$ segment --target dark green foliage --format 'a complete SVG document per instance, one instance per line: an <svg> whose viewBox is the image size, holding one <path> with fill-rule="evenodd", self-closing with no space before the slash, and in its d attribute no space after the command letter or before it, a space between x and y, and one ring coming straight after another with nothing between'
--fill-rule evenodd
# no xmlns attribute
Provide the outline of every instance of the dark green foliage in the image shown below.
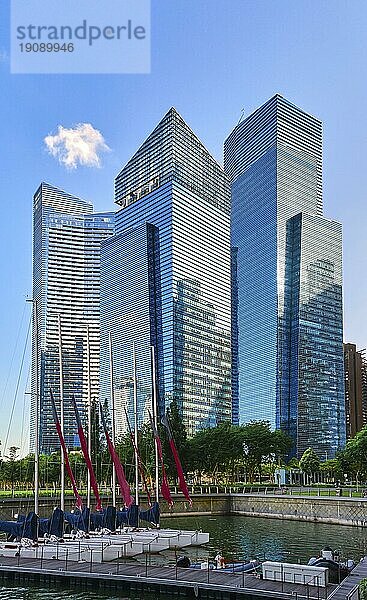
<svg viewBox="0 0 367 600"><path fill-rule="evenodd" d="M300 467L303 472L309 475L311 475L320 471L320 459L312 448L306 449L301 458L299 464Z"/></svg>

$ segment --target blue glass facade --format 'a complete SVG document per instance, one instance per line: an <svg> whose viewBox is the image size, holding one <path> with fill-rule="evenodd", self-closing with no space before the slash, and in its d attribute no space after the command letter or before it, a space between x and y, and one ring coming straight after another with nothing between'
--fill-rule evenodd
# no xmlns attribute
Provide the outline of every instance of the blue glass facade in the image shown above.
<svg viewBox="0 0 367 600"><path fill-rule="evenodd" d="M33 265L33 298L37 300L40 362L40 451L49 452L60 447L52 415L49 390L53 390L58 409L60 404L59 338L58 327L59 315L61 322L64 392L64 432L68 446L72 447L79 444L71 401L73 393L84 416L88 395L87 325L89 330L90 348L90 387L92 396L99 396L99 358L100 340L99 336L100 250L100 242L114 232L114 213L93 213L93 206L88 202L43 182L36 192L34 198ZM33 340L33 354L30 435L31 450L34 450L35 428L35 340Z"/></svg>
<svg viewBox="0 0 367 600"><path fill-rule="evenodd" d="M236 257L237 276L233 290L234 305L232 331L238 328L238 388L240 421L245 422L255 419L266 419L275 427L280 427L293 436L298 456L310 445L321 455L332 456L345 439L342 339L342 281L341 228L339 224L325 219L322 212L322 123L277 94L237 126L225 142L225 168L232 181L232 243Z"/></svg>
<svg viewBox="0 0 367 600"><path fill-rule="evenodd" d="M151 368L147 359L150 344L156 347L160 410L164 409L173 399L177 400L190 435L199 428L232 418L231 393L231 277L229 183L224 172L175 110L171 109L116 178L116 201L122 208L116 215L116 237L103 244L102 254L109 252L121 266L111 270L102 288L106 302L101 311L101 332L106 337L111 329L111 323L119 323L119 338L125 350L113 349L116 370L125 370L131 382L132 368L131 359L122 359L127 354L131 356L133 340L137 349L139 404L140 418L144 419L151 400ZM109 295L120 288L121 271L127 272L132 288L131 295L120 295L120 306L114 305L113 316L107 307ZM101 366L106 365L101 374L102 391L107 396L107 355L101 356ZM149 248L146 244L145 228L154 230L155 244ZM135 278L145 283L140 293L134 292ZM122 403L131 411L131 397L126 393ZM134 238L139 232L142 237L139 242ZM120 414L121 429L125 427Z"/></svg>
<svg viewBox="0 0 367 600"><path fill-rule="evenodd" d="M101 253L101 310L102 318L101 341L101 395L103 399L110 397L111 381L110 376L109 331L111 335L113 357L114 395L116 436L126 432L127 426L124 408L128 410L130 423L134 424L133 399L134 388L133 367L133 347L135 343L138 389L138 420L139 426L147 418L147 410L151 410L151 394L152 386L150 345L160 348L156 356L161 357L162 325L160 296L159 241L157 228L153 225L143 222L103 242ZM159 378L160 399L164 397L163 381ZM160 373L162 369L158 368L156 372Z"/></svg>

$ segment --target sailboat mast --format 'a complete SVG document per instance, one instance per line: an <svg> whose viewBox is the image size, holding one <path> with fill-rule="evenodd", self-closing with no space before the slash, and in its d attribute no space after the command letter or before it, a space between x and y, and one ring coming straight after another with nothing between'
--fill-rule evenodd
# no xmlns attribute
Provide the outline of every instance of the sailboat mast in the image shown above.
<svg viewBox="0 0 367 600"><path fill-rule="evenodd" d="M61 318L60 313L58 316L58 325L59 347L59 374L60 402L60 423L62 435L64 436L64 399L63 376L62 346ZM61 462L60 466L61 488L61 493L60 506L62 511L64 511L65 501L65 460L64 451L61 445Z"/></svg>
<svg viewBox="0 0 367 600"><path fill-rule="evenodd" d="M114 377L113 358L112 339L112 335L109 331L109 350L110 372L110 396L111 400L112 422L112 443L115 449L116 438L115 419L115 411L114 388ZM114 462L112 465L112 505L116 507L116 470Z"/></svg>
<svg viewBox="0 0 367 600"><path fill-rule="evenodd" d="M39 411L40 388L40 379L39 356L39 344L38 311L37 299L30 299L26 301L32 302L33 327L35 360L35 436L35 449L34 472L34 512L38 515L39 507L39 421L40 409Z"/></svg>
<svg viewBox="0 0 367 600"><path fill-rule="evenodd" d="M88 391L87 404L87 420L88 442L88 451L89 457L91 457L92 443L92 426L91 405L91 380L90 357L90 346L89 329L89 325L87 324L86 338L87 342L87 387ZM90 508L91 502L91 478L90 473L88 468L87 479L87 507Z"/></svg>
<svg viewBox="0 0 367 600"><path fill-rule="evenodd" d="M155 350L154 346L151 346L152 377L152 412L154 425L157 430L158 423L157 414L158 410L157 395L156 368L155 355ZM155 438L155 484L156 502L159 502L159 461L157 441Z"/></svg>
<svg viewBox="0 0 367 600"><path fill-rule="evenodd" d="M137 380L136 357L135 342L133 342L133 383L134 387L133 391L134 395L134 436L135 446L138 450L138 421L137 384ZM139 472L138 451L136 449L135 456L135 502L138 507L139 501Z"/></svg>

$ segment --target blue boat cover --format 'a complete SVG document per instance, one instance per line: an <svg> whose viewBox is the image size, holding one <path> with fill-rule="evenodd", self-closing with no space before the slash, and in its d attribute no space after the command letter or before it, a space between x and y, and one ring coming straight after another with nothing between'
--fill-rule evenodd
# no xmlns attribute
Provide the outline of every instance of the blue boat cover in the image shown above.
<svg viewBox="0 0 367 600"><path fill-rule="evenodd" d="M151 523L157 525L159 524L160 516L160 507L158 502L155 502L152 506L152 507L144 511L140 510L139 513L139 517L140 519Z"/></svg>
<svg viewBox="0 0 367 600"><path fill-rule="evenodd" d="M0 531L1 531L17 539L28 538L34 541L38 540L38 517L34 512L30 512L27 516L21 515L18 521L0 521Z"/></svg>
<svg viewBox="0 0 367 600"><path fill-rule="evenodd" d="M125 508L116 512L116 523L118 527L125 525L132 527L138 527L138 511L139 513L138 507L135 503L128 508Z"/></svg>
<svg viewBox="0 0 367 600"><path fill-rule="evenodd" d="M90 509L86 507L80 512L79 510L75 510L74 513L65 512L64 515L65 519L71 526L74 529L83 531L87 533L89 531L90 513Z"/></svg>
<svg viewBox="0 0 367 600"><path fill-rule="evenodd" d="M111 531L114 532L116 529L116 508L113 506L107 506L107 508L105 511L105 527Z"/></svg>

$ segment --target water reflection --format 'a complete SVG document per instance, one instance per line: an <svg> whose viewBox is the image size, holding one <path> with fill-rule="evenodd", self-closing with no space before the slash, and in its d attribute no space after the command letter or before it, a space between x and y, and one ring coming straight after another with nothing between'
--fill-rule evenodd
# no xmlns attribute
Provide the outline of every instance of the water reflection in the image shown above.
<svg viewBox="0 0 367 600"><path fill-rule="evenodd" d="M210 542L207 546L210 555L221 549L230 557L238 559L249 559L255 557L262 559L278 560L307 562L310 556L316 555L324 545L329 545L333 548L339 550L342 556L359 560L367 551L367 539L365 530L358 528L326 524L237 516L231 516L225 517L180 518L165 519L164 525L176 528L201 528L210 533Z"/></svg>

